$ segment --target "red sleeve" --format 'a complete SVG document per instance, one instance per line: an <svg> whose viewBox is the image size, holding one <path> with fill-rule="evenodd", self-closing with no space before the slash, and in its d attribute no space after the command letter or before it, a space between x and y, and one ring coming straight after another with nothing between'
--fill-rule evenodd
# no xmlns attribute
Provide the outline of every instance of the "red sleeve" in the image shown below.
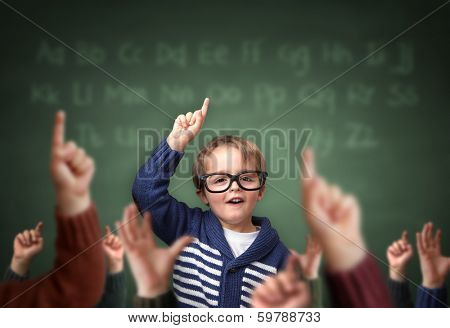
<svg viewBox="0 0 450 328"><path fill-rule="evenodd" d="M326 272L326 277L329 287L331 297L334 307L364 308L362 307L379 308L393 307L392 306L388 290L381 273L377 265L372 257L367 255L356 267L349 271L335 272Z"/></svg>
<svg viewBox="0 0 450 328"><path fill-rule="evenodd" d="M38 278L22 282L11 282L0 284L0 306L15 307L93 307L101 297L103 291L105 275L105 269L97 211L95 205L91 204L87 210L73 217L63 217L56 212L57 229L56 250L56 257L54 269L50 272Z"/></svg>

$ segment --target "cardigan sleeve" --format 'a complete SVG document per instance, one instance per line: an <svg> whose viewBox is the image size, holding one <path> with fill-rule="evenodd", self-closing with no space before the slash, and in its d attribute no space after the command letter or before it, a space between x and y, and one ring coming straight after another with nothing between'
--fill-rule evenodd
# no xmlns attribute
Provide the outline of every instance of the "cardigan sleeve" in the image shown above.
<svg viewBox="0 0 450 328"><path fill-rule="evenodd" d="M178 201L169 194L168 190L170 179L173 175L184 153L173 150L172 151L165 138L154 150L148 160L139 170L135 178L132 189L132 196L141 213L148 211L152 212L153 221L152 221L155 234L167 244L171 244L178 238L188 233L191 222L196 218L200 218L203 211L199 208L190 209L185 203Z"/></svg>

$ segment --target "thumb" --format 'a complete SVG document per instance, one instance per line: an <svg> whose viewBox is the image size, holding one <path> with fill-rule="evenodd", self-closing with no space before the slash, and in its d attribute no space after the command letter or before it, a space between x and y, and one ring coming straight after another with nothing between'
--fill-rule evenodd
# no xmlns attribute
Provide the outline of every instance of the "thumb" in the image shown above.
<svg viewBox="0 0 450 328"><path fill-rule="evenodd" d="M111 234L111 231L109 225L106 225L105 228L105 233L107 236Z"/></svg>
<svg viewBox="0 0 450 328"><path fill-rule="evenodd" d="M176 240L173 245L169 248L169 251L173 259L175 260L176 257L180 254L183 249L184 248L193 241L193 237L189 236L185 236Z"/></svg>

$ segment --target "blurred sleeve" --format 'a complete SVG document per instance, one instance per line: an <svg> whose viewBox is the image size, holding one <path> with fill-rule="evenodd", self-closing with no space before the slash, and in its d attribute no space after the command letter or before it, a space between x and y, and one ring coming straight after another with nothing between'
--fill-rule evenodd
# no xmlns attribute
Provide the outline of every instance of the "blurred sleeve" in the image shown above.
<svg viewBox="0 0 450 328"><path fill-rule="evenodd" d="M0 306L5 307L93 307L99 300L102 294L105 280L105 268L102 247L99 241L101 237L96 206L92 203L89 208L83 212L72 217L61 216L56 209L57 234L56 243L56 260L52 271L38 278L22 282L11 282L0 284Z"/></svg>
<svg viewBox="0 0 450 328"><path fill-rule="evenodd" d="M98 308L121 308L126 307L126 292L125 275L123 269L121 272L115 273L108 273L106 277L106 281L105 286L102 297L100 301L96 306Z"/></svg>
<svg viewBox="0 0 450 328"><path fill-rule="evenodd" d="M410 308L414 306L412 299L408 282L400 282L390 279L388 281L388 288L393 301L393 305L398 308Z"/></svg>
<svg viewBox="0 0 450 328"><path fill-rule="evenodd" d="M421 286L419 286L417 290L416 299L416 308L448 308L447 299L447 290L445 286L440 288L432 289Z"/></svg>
<svg viewBox="0 0 450 328"><path fill-rule="evenodd" d="M18 274L12 270L11 266L8 266L8 267L5 272L3 277L3 281L24 281L28 279L29 279L29 272L28 272L23 276L19 274Z"/></svg>
<svg viewBox="0 0 450 328"><path fill-rule="evenodd" d="M368 255L356 266L352 269L347 271L333 272L326 272L326 277L330 292L332 301L334 307L363 308L379 308L392 307L388 290L381 273L377 265L371 256Z"/></svg>

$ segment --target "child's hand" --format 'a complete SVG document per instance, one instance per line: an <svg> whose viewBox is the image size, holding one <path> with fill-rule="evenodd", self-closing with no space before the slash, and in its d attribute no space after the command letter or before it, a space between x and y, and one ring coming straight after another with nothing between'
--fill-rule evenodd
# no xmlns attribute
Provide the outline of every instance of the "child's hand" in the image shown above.
<svg viewBox="0 0 450 328"><path fill-rule="evenodd" d="M208 110L209 102L209 98L205 98L202 108L197 110L193 113L189 111L187 114L178 116L174 123L172 132L170 134L167 139L167 142L172 149L182 152L190 141L198 134L204 122Z"/></svg>
<svg viewBox="0 0 450 328"><path fill-rule="evenodd" d="M318 273L320 265L322 254L322 249L318 241L313 237L308 235L307 240L306 249L304 254L299 254L294 250L290 250L298 259L302 270L303 276L307 279L312 280L318 278Z"/></svg>
<svg viewBox="0 0 450 328"><path fill-rule="evenodd" d="M83 149L79 147L73 142L64 142L65 118L65 113L62 111L56 112L53 136L50 169L56 191L58 208L62 215L71 216L82 212L88 208L90 203L90 185L95 169L93 159L88 156Z"/></svg>
<svg viewBox="0 0 450 328"><path fill-rule="evenodd" d="M357 200L352 196L343 194L339 187L330 185L322 178L316 175L313 153L311 149L307 149L304 153L304 160L303 173L301 181L302 185L303 203L306 219L312 233L316 237L323 248L328 268L333 271L347 270L353 267L364 258L365 254L364 250L365 248L363 238L360 229L360 209Z"/></svg>
<svg viewBox="0 0 450 328"><path fill-rule="evenodd" d="M34 229L29 230L25 230L21 233L17 234L14 240L13 248L14 250L13 257L11 263L11 270L20 275L24 276L28 270L31 261L33 257L42 251L44 243L44 240L41 235L41 231L43 226L43 222L39 222Z"/></svg>
<svg viewBox="0 0 450 328"><path fill-rule="evenodd" d="M438 288L442 287L449 271L450 258L442 256L441 251L441 239L442 231L438 229L433 239L433 224L430 222L424 225L422 232L416 233L416 240L423 280L422 285L427 288Z"/></svg>
<svg viewBox="0 0 450 328"><path fill-rule="evenodd" d="M109 273L117 273L122 271L123 267L124 249L120 238L112 233L109 226L107 224L105 228L106 235L103 241L103 249L105 253L107 258L108 268Z"/></svg>
<svg viewBox="0 0 450 328"><path fill-rule="evenodd" d="M387 257L389 264L389 274L391 279L397 281L401 282L405 280L404 278L406 271L406 266L412 257L413 255L413 250L411 245L408 241L408 235L406 229L402 234L402 238L394 242L388 247L387 252Z"/></svg>
<svg viewBox="0 0 450 328"><path fill-rule="evenodd" d="M168 290L169 278L172 271L176 259L182 249L192 242L192 237L181 237L170 247L165 249L157 247L153 234L151 223L151 214L146 211L142 224L139 224L138 211L135 204L131 204L124 209L122 223L116 222L116 226L124 246L128 261L137 286L137 293L139 297L152 298L162 294Z"/></svg>
<svg viewBox="0 0 450 328"><path fill-rule="evenodd" d="M293 308L308 307L311 300L310 293L307 284L299 279L299 273L296 267L299 265L298 260L293 254L288 259L286 269L276 275L265 280L262 284L255 288L252 297L252 306L256 308Z"/></svg>

